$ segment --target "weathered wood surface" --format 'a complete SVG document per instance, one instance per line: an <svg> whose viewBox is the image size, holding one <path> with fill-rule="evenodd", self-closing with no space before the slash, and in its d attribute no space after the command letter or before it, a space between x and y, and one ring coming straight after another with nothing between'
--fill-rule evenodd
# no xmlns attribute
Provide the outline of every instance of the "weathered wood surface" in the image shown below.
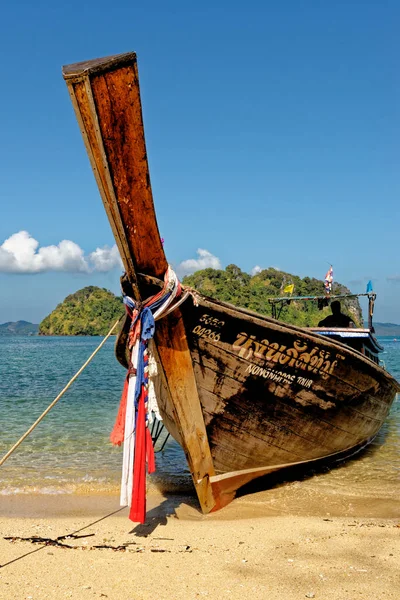
<svg viewBox="0 0 400 600"><path fill-rule="evenodd" d="M396 392L397 384L392 377L376 364L342 344L313 334L298 328L284 326L271 319L246 314L213 301L202 299L198 308L187 305L183 308L188 338L214 464L217 474L258 469L258 476L286 464L311 461L351 450L366 443L376 434L386 417ZM233 476L236 482L251 479L251 473L243 473L242 479L237 473Z"/></svg>
<svg viewBox="0 0 400 600"><path fill-rule="evenodd" d="M191 356L188 347L181 311L175 311L157 322L155 338L161 362L165 372L172 401L171 405L166 408L171 410L175 418L193 480L202 508L203 512L207 513L215 507L216 501L213 496L210 482L210 478L215 472L197 388Z"/></svg>
<svg viewBox="0 0 400 600"><path fill-rule="evenodd" d="M143 124L136 55L132 53L121 56L63 67L63 72L107 214L127 273L131 281L135 280L135 273L149 274L163 278L167 264L158 229L154 210Z"/></svg>

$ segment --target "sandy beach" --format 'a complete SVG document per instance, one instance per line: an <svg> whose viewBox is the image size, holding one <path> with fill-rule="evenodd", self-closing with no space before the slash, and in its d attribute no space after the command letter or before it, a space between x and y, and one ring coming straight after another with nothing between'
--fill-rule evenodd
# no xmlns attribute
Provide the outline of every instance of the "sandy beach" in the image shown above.
<svg viewBox="0 0 400 600"><path fill-rule="evenodd" d="M304 598L352 600L357 599L398 599L400 586L400 519L330 515L325 504L315 516L275 514L263 495L255 493L237 499L223 511L205 516L199 513L194 498L151 494L148 500L148 518L145 525L136 525L129 521L127 508L120 509L116 495L63 496L26 496L2 497L0 509L0 598L6 600L32 600L72 598L86 600L100 598L115 600L222 598L243 598L291 600ZM36 538L37 542L18 538Z"/></svg>

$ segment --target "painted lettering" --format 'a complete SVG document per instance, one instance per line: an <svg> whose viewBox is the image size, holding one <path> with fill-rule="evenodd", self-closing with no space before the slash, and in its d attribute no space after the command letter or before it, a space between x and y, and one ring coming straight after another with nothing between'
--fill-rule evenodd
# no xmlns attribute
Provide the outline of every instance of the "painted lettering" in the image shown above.
<svg viewBox="0 0 400 600"><path fill-rule="evenodd" d="M324 379L328 378L334 371L338 365L340 360L345 360L344 356L340 354L334 355L318 346L304 340L298 339L294 341L292 347L288 347L277 342L270 342L266 339L258 340L255 335L250 335L244 332L240 332L232 345L232 349L237 353L239 357L249 360L257 358L269 363L273 363L317 374Z"/></svg>
<svg viewBox="0 0 400 600"><path fill-rule="evenodd" d="M215 332L211 329L210 328L206 329L205 327L201 327L200 325L196 325L192 331L199 337L207 338L214 341L220 341L220 334L219 332Z"/></svg>
<svg viewBox="0 0 400 600"><path fill-rule="evenodd" d="M199 320L200 322L204 322L205 325L208 325L216 328L220 328L224 326L226 322L222 321L218 320L218 319L207 314L204 314Z"/></svg>

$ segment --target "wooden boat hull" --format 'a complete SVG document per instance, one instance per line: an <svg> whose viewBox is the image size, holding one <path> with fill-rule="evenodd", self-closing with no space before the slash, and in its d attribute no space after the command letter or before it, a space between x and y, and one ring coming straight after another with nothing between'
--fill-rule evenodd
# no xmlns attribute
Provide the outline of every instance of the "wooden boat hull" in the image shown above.
<svg viewBox="0 0 400 600"><path fill-rule="evenodd" d="M339 341L200 296L197 307L190 297L176 310L156 323L155 348L164 392L160 399L160 409L167 427L184 449L202 510L206 513L221 507L231 500L238 488L258 476L292 465L306 463L351 452L367 443L379 431L399 387L396 381L374 362ZM148 296L148 286L140 275L162 277L166 270L167 263L157 226L152 197L143 127L136 56L131 53L64 67L63 72L103 201L124 265L132 297L139 302ZM121 359L126 352L119 350L117 354Z"/></svg>
<svg viewBox="0 0 400 600"><path fill-rule="evenodd" d="M232 498L237 489L255 478L287 467L351 454L371 441L383 424L398 389L398 384L387 372L360 353L341 343L327 339L310 331L292 326L200 296L198 307L190 299L180 307L193 365L198 394L215 473L210 479L218 508ZM175 328L173 314L163 328ZM157 333L157 344L163 346L163 331ZM172 409L167 405L162 409L171 415Z"/></svg>

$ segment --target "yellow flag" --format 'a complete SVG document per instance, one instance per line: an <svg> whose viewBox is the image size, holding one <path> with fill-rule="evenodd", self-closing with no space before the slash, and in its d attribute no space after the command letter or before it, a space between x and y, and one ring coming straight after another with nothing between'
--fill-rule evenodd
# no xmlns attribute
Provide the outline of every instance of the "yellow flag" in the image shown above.
<svg viewBox="0 0 400 600"><path fill-rule="evenodd" d="M284 287L283 292L286 293L292 294L294 290L294 284L291 284Z"/></svg>

